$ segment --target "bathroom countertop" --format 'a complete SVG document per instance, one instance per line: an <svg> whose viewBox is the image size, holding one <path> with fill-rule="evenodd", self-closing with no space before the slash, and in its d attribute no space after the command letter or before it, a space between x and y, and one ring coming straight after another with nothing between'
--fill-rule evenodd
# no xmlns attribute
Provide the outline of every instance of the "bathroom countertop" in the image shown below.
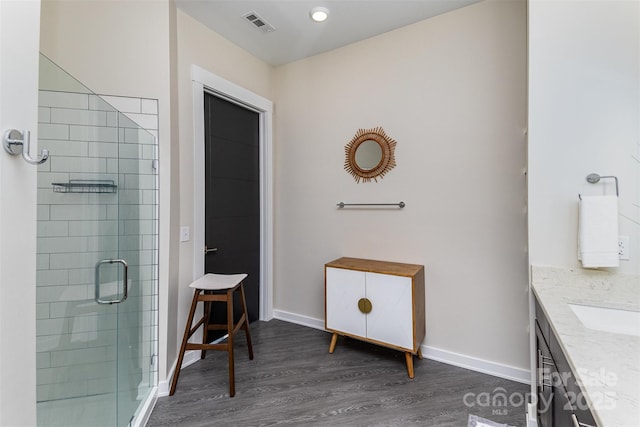
<svg viewBox="0 0 640 427"><path fill-rule="evenodd" d="M542 307L583 392L593 415L599 427L640 427L640 337L636 336L600 331L586 328L568 305L574 304L636 311L640 311L640 277L631 275L614 275L606 272L576 269L565 269L533 266L532 271L532 288Z"/></svg>

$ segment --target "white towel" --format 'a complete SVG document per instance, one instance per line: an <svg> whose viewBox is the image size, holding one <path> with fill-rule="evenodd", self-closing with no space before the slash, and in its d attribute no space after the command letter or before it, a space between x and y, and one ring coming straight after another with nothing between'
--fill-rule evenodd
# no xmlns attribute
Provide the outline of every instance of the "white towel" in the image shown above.
<svg viewBox="0 0 640 427"><path fill-rule="evenodd" d="M580 203L579 216L578 249L578 257L585 268L614 267L619 267L618 242L618 196L582 196Z"/></svg>

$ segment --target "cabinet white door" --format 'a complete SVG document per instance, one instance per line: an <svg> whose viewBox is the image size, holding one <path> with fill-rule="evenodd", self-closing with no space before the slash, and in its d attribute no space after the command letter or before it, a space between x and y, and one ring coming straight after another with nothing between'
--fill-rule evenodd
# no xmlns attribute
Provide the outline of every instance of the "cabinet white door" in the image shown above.
<svg viewBox="0 0 640 427"><path fill-rule="evenodd" d="M366 337L366 315L361 312L358 308L358 300L365 296L365 273L358 271L326 267L326 328L338 331L360 337Z"/></svg>
<svg viewBox="0 0 640 427"><path fill-rule="evenodd" d="M413 351L413 319L411 278L375 273L366 273L366 295L372 304L372 310L367 316L367 338Z"/></svg>

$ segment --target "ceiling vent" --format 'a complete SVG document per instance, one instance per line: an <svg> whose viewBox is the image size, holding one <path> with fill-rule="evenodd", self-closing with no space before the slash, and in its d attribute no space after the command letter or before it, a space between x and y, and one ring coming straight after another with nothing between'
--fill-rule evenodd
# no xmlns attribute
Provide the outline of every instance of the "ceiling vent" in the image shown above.
<svg viewBox="0 0 640 427"><path fill-rule="evenodd" d="M245 14L243 18L253 26L260 31L264 33L269 33L275 31L275 28L255 12L253 11Z"/></svg>

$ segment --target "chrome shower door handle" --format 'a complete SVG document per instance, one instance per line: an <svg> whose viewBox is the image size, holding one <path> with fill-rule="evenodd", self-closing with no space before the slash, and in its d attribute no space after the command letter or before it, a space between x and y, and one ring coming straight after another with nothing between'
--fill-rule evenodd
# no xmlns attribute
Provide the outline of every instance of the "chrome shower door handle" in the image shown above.
<svg viewBox="0 0 640 427"><path fill-rule="evenodd" d="M126 261L122 259L105 259L97 262L95 266L95 301L100 304L115 304L124 302L128 296L128 265ZM101 280L100 273L101 267L105 264L113 264L118 263L123 265L123 280L124 288L122 293L122 297L118 299L109 300L105 300L101 299L100 289L101 285Z"/></svg>

